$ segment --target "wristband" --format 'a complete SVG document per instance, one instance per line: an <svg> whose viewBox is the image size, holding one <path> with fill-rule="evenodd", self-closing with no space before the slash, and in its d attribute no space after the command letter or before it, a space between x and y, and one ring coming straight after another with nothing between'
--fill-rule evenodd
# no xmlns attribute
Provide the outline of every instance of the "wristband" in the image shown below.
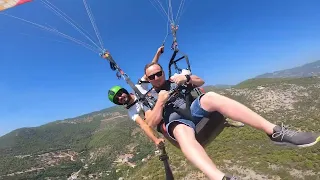
<svg viewBox="0 0 320 180"><path fill-rule="evenodd" d="M186 83L187 82L189 82L191 80L190 75L185 75L187 79Z"/></svg>

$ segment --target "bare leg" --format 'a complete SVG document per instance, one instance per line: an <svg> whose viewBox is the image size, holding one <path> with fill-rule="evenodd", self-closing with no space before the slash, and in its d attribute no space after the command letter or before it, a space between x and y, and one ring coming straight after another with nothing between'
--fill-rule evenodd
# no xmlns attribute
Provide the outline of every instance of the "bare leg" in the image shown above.
<svg viewBox="0 0 320 180"><path fill-rule="evenodd" d="M203 109L210 112L217 111L229 117L234 120L247 124L255 128L262 130L266 133L270 135L273 133L273 129L276 125L268 121L244 105L236 101L224 96L218 94L213 92L208 92L200 99L200 103Z"/></svg>
<svg viewBox="0 0 320 180"><path fill-rule="evenodd" d="M177 124L173 125L173 132L174 136L178 142L182 151L188 160L190 161L207 176L211 180L220 180L224 177L224 173L217 169L216 165L215 165L207 154L204 149L198 142L195 138L195 135L193 129L186 125L182 124Z"/></svg>

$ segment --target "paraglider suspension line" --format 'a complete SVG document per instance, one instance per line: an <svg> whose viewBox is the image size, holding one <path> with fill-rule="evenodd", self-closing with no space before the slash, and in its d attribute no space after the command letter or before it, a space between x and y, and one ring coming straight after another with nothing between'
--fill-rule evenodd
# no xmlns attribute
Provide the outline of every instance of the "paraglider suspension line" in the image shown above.
<svg viewBox="0 0 320 180"><path fill-rule="evenodd" d="M178 51L178 45L177 40L176 33L178 29L178 25L171 24L171 30L173 37L173 42L171 48L172 50L177 51Z"/></svg>

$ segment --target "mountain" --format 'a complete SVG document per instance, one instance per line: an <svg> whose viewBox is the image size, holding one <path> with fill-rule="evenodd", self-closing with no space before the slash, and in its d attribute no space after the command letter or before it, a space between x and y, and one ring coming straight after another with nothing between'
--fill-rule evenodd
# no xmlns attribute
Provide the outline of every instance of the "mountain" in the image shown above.
<svg viewBox="0 0 320 180"><path fill-rule="evenodd" d="M301 66L289 69L282 70L273 72L274 73L268 73L257 76L254 78L284 78L305 77L316 76L320 76L320 60L317 61L305 64Z"/></svg>
<svg viewBox="0 0 320 180"><path fill-rule="evenodd" d="M57 179L61 180L82 179L127 179L132 180L151 179L164 179L164 169L162 163L159 159L159 153L153 144L133 121L129 119L125 109L118 106L109 108L68 119L56 121L38 127L28 128L20 128L0 137L0 179L16 180L29 179ZM244 179L302 179L319 180L320 174L320 149L319 145L313 147L300 149L280 147L272 144L264 133L248 126L242 128L228 127L213 141L208 144L206 150L217 166L225 172L238 174ZM300 78L258 78L250 79L225 89L212 86L205 87L206 92L212 90L243 103L272 122L279 124L283 123L299 130L310 131L320 131L320 78L314 77L302 77ZM176 148L167 141L166 146L170 164L176 179L205 179L203 174L186 160L180 150Z"/></svg>
<svg viewBox="0 0 320 180"><path fill-rule="evenodd" d="M212 87L218 88L222 89L220 88L224 89L233 87L234 85L220 84L216 84Z"/></svg>

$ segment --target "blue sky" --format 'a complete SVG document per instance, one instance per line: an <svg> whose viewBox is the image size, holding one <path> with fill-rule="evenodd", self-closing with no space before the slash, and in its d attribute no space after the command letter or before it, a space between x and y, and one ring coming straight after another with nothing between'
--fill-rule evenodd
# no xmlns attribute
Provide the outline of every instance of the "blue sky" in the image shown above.
<svg viewBox="0 0 320 180"><path fill-rule="evenodd" d="M263 73L292 67L320 59L320 2L316 0L301 1L281 0L244 0L211 0L193 1L187 0L179 25L178 38L180 50L188 54L193 68L193 73L203 77L207 84L235 84ZM118 80L106 61L100 58L99 55L61 37L23 22L0 14L1 49L0 60L0 100L1 104L0 113L0 136L17 128L38 126L51 121L65 119L105 108L112 105L107 98L107 92L110 87L116 84L127 86L123 80ZM125 0L90 0L89 3L104 43L104 47L111 51L114 58L126 73L134 80L142 76L143 66L151 60L156 50L161 44L166 33L166 21L148 0L139 1ZM38 1L8 9L6 13L34 22L55 28L64 33L85 41L86 39L68 24L50 11ZM95 36L87 14L81 1L72 0L68 1L58 0L54 1L49 0L89 32L91 36ZM171 53L170 47L171 41L169 36L164 53L159 61L166 67ZM176 15L180 0L173 4L173 11ZM166 0L160 0L165 7Z"/></svg>

